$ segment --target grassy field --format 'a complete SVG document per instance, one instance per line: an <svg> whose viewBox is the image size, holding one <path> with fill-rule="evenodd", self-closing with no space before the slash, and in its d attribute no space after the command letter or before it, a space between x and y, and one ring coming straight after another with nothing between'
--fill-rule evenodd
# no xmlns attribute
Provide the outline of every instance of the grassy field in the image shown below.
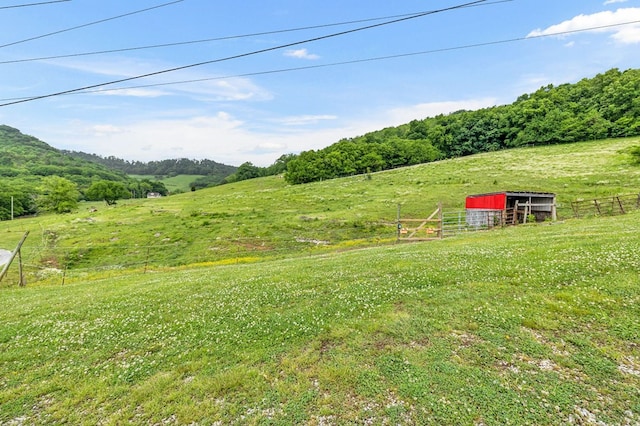
<svg viewBox="0 0 640 426"><path fill-rule="evenodd" d="M257 424L271 425L416 424L521 425L567 424L634 425L640 423L640 210L618 217L570 219L570 201L639 192L640 167L632 165L626 151L640 142L638 138L498 152L382 173L300 186L287 186L279 177L260 179L154 200L130 200L111 208L87 205L77 214L0 222L0 247L12 248L26 230L31 231L24 253L29 285L17 288L15 267L0 290L0 424ZM441 201L450 209L462 208L465 195L502 190L534 190L558 193L561 221L468 234L423 244L392 244L396 230L383 224L394 220L398 202L406 215L425 216Z"/></svg>
<svg viewBox="0 0 640 426"><path fill-rule="evenodd" d="M401 204L404 217L427 217L441 201L446 210L463 209L466 195L505 190L545 191L558 193L560 219L572 218L571 201L640 192L640 166L632 164L628 149L640 144L640 139L636 138L511 150L445 161L364 176L293 186L288 186L280 176L258 179L158 199L122 201L112 208L95 202L84 204L76 215L44 216L10 222L0 222L0 248L13 249L25 231L31 232L23 251L29 283L51 277L60 283L60 275L66 270L66 280L85 279L98 271L160 270L187 265L214 265L272 259L391 243L395 242L397 204Z"/></svg>
<svg viewBox="0 0 640 426"><path fill-rule="evenodd" d="M143 175L131 175L129 176L135 179L148 179L152 181L158 180L164 184L167 189L170 193L181 192L187 192L191 190L191 186L190 184L200 177L204 177L201 175L179 175L171 177L165 177L157 180L155 176Z"/></svg>
<svg viewBox="0 0 640 426"><path fill-rule="evenodd" d="M638 285L640 266L640 213L625 216L516 227L427 243L375 248L247 265L233 265L79 282L62 286L38 286L0 290L0 424L8 424L382 424L532 424L637 424L640 419L640 305Z"/></svg>

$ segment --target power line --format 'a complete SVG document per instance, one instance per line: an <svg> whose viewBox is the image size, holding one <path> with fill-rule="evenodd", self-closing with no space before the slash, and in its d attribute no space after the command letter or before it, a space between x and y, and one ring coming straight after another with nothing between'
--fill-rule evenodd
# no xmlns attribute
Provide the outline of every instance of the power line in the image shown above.
<svg viewBox="0 0 640 426"><path fill-rule="evenodd" d="M379 57L367 58L332 63L263 71L207 78L186 80L171 82L103 89L87 90L79 90L69 94L87 94L155 87L194 83L234 78L246 77L315 69L370 62L394 59L460 50L531 40L536 39L553 37L610 28L627 25L640 24L640 20L621 23L606 25L539 35L484 42L415 52L404 53ZM26 100L33 99L28 97L14 98L0 99L0 102ZM10 104L3 104L2 106Z"/></svg>
<svg viewBox="0 0 640 426"><path fill-rule="evenodd" d="M36 40L66 32L72 31L78 29L87 27L102 23L145 12L149 11L181 2L185 0L176 0L171 2L147 8L112 17L103 19L73 27L64 29L41 35L17 41L2 45L0 45L0 48L11 46L27 42Z"/></svg>
<svg viewBox="0 0 640 426"><path fill-rule="evenodd" d="M253 37L278 34L341 26L406 17L427 13L426 11L397 15L369 18L333 23L293 28L252 33L186 41L142 46L114 49L95 51L76 53L71 54L42 57L0 61L0 65L5 64L29 62L76 57L115 53L180 46L204 43L218 41L222 41ZM511 2L515 0L498 0L492 2L470 5L465 7L486 6Z"/></svg>
<svg viewBox="0 0 640 426"><path fill-rule="evenodd" d="M34 6L50 4L55 3L68 2L72 0L53 0L51 1L39 2L37 3L21 4L9 6L0 6L0 9L4 9L17 8Z"/></svg>
<svg viewBox="0 0 640 426"><path fill-rule="evenodd" d="M436 10L409 16L349 30L304 40L241 54L218 59L210 60L173 68L116 80L104 83L96 84L49 94L37 96L16 101L0 104L0 107L42 99L83 91L100 87L144 78L168 73L201 66L216 63L232 60L286 48L308 43L327 39L363 31L423 17L429 15L459 9L486 2L486 0L477 0L471 2Z"/></svg>

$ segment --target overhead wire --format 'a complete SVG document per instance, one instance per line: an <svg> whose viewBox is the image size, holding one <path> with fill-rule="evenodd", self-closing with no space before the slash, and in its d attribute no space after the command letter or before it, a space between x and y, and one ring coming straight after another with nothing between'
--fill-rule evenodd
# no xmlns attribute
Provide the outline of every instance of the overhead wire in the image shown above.
<svg viewBox="0 0 640 426"><path fill-rule="evenodd" d="M281 73L323 68L370 62L380 61L400 58L476 48L524 41L543 38L547 38L560 36L583 32L595 31L609 28L635 24L640 24L640 20L635 20L622 23L613 24L544 34L483 42L415 52L403 53L385 56L358 59L346 61L280 69L253 72L247 73L170 82L112 88L82 90L66 94L85 94L109 92L156 87L195 83L234 78L238 78ZM29 97L23 97L21 98L12 98L0 99L0 102L5 102L32 99Z"/></svg>
<svg viewBox="0 0 640 426"><path fill-rule="evenodd" d="M438 13L460 9L472 5L486 2L488 0L476 0L474 1L440 9L400 18L330 34L285 44L222 58L204 61L154 72L134 76L68 90L37 96L15 101L0 104L1 107L43 99L101 87L168 73L231 60L255 55L309 43L372 29L407 21Z"/></svg>
<svg viewBox="0 0 640 426"><path fill-rule="evenodd" d="M262 36L303 31L364 23L412 16L428 12L423 11L417 12L370 18L348 21L292 28L235 35L224 36L195 40L140 46L103 50L42 57L19 59L0 61L0 64L7 64L29 62L76 57L78 57L143 50L172 47L238 39ZM489 6L504 3L512 2L515 0L497 0L495 1L470 5L465 7Z"/></svg>
<svg viewBox="0 0 640 426"><path fill-rule="evenodd" d="M47 1L35 3L22 4L6 6L0 6L0 10L2 9L6 9L17 8L34 6L51 4L56 3L68 2L72 0L50 0L52 1Z"/></svg>
<svg viewBox="0 0 640 426"><path fill-rule="evenodd" d="M5 44L0 46L0 48L3 48L36 40L59 34L95 25L129 16L150 11L156 9L182 2L185 0L175 0L170 2L139 10L103 19L72 27L52 32Z"/></svg>

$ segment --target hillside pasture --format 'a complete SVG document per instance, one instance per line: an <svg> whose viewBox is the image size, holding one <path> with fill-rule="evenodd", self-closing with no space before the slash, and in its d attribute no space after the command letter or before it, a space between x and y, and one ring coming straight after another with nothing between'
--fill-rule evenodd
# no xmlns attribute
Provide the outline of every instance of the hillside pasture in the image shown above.
<svg viewBox="0 0 640 426"><path fill-rule="evenodd" d="M68 215L47 215L13 221L0 222L0 248L12 249L25 231L31 232L23 251L27 281L59 283L80 280L96 276L111 276L125 272L141 273L188 266L254 262L264 260L334 252L350 248L395 243L397 206L401 204L403 217L421 218L430 215L441 201L446 211L463 210L466 195L507 190L554 192L557 196L560 220L573 217L571 201L640 193L640 168L629 152L640 143L639 138L630 138L500 151L377 173L303 185L289 185L277 176L250 180L158 199L124 200L111 208L95 203L83 203L77 213ZM16 269L12 267L10 279L2 283L15 282Z"/></svg>
<svg viewBox="0 0 640 426"><path fill-rule="evenodd" d="M640 211L623 216L524 226L466 235L429 243L380 247L340 253L266 261L258 264L232 265L80 281L69 284L4 288L0 295L0 424L410 424L529 425L560 424L636 424L640 418L640 305L638 286L640 263Z"/></svg>
<svg viewBox="0 0 640 426"><path fill-rule="evenodd" d="M640 420L640 310L638 284L640 262L640 210L613 217L571 219L570 201L639 192L640 169L627 154L638 138L505 151L314 184L291 186L274 176L153 200L129 200L112 207L84 204L78 213L0 222L0 247L12 249L25 231L31 231L23 252L28 286L17 288L14 266L0 290L0 424L310 424L465 424L474 425L637 424ZM560 205L560 221L461 235L430 243L393 244L397 203L406 215L424 216L440 201L449 209L462 209L465 195L508 189L557 192Z"/></svg>
<svg viewBox="0 0 640 426"><path fill-rule="evenodd" d="M203 175L190 175L183 174L169 177L162 177L161 179L157 179L156 176L144 175L129 175L129 177L140 180L144 179L148 179L152 181L157 181L162 182L170 193L183 192L187 192L191 190L191 183L197 179L203 177Z"/></svg>

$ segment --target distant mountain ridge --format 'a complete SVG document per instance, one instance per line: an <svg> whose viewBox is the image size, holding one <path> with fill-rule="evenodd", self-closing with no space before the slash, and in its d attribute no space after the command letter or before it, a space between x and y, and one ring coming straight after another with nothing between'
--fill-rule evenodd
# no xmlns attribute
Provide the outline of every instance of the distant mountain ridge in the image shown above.
<svg viewBox="0 0 640 426"><path fill-rule="evenodd" d="M189 175L201 175L217 177L220 182L226 177L236 172L237 167L223 164L208 159L200 160L188 159L184 158L145 162L135 161L129 161L112 156L104 157L95 154L91 154L78 151L65 151L61 151L73 157L103 165L113 170L117 170L127 174L136 175L165 176L173 176L182 174Z"/></svg>

